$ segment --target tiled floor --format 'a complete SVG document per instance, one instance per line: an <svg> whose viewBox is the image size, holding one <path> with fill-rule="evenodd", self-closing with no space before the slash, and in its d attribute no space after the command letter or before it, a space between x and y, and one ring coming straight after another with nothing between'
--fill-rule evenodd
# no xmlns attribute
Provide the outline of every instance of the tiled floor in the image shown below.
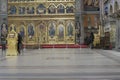
<svg viewBox="0 0 120 80"><path fill-rule="evenodd" d="M118 52L117 51L115 56L115 51L106 51L100 50L82 49L42 49L40 50L28 50L24 51L24 54L20 56L4 56L0 55L0 80L120 80L120 56L117 56Z"/></svg>

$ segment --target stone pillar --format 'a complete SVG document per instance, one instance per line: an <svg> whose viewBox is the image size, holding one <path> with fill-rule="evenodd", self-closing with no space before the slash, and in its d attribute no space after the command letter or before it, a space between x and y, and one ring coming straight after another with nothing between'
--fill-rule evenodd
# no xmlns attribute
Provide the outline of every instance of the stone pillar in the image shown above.
<svg viewBox="0 0 120 80"><path fill-rule="evenodd" d="M0 0L0 37L1 35L1 25L4 23L8 24L7 23L7 0ZM1 38L0 41L1 43Z"/></svg>
<svg viewBox="0 0 120 80"><path fill-rule="evenodd" d="M120 20L118 19L117 18L117 22L116 25L117 23L116 34L116 49L120 49Z"/></svg>
<svg viewBox="0 0 120 80"><path fill-rule="evenodd" d="M82 11L83 4L82 6L83 2L82 0L76 0L76 2L75 9L76 7L75 16L75 22L76 20L75 24L76 22L75 28L76 26L76 43L83 44L84 42L84 28L82 24L83 24L82 19L82 13L83 9ZM79 35L79 36L78 37L78 35Z"/></svg>

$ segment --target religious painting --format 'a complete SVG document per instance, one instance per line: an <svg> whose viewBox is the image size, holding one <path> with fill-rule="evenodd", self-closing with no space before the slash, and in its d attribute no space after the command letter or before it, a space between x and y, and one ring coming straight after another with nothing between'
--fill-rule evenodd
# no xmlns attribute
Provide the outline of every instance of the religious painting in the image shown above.
<svg viewBox="0 0 120 80"><path fill-rule="evenodd" d="M93 31L97 33L99 28L99 15L95 14L86 14L88 15L84 15L83 18L84 18L83 23L84 29L86 33L89 32Z"/></svg>
<svg viewBox="0 0 120 80"><path fill-rule="evenodd" d="M68 23L67 28L67 36L73 36L73 24L72 23Z"/></svg>
<svg viewBox="0 0 120 80"><path fill-rule="evenodd" d="M57 8L57 13L65 13L65 9L63 5L61 3Z"/></svg>
<svg viewBox="0 0 120 80"><path fill-rule="evenodd" d="M40 4L37 8L37 14L45 14L46 12L46 7L42 4Z"/></svg>
<svg viewBox="0 0 120 80"><path fill-rule="evenodd" d="M34 31L34 26L31 22L28 26L28 36L31 41L33 37L35 32Z"/></svg>
<svg viewBox="0 0 120 80"><path fill-rule="evenodd" d="M55 25L52 21L49 25L49 35L52 39L55 35Z"/></svg>
<svg viewBox="0 0 120 80"><path fill-rule="evenodd" d="M60 40L64 40L64 27L61 23L58 28L58 39Z"/></svg>
<svg viewBox="0 0 120 80"><path fill-rule="evenodd" d="M84 10L87 11L99 11L100 7L99 9L100 6L99 5L99 0L84 0Z"/></svg>
<svg viewBox="0 0 120 80"><path fill-rule="evenodd" d="M14 6L10 6L9 10L9 14L16 14L17 10L16 6L12 5Z"/></svg>
<svg viewBox="0 0 120 80"><path fill-rule="evenodd" d="M41 42L44 43L46 42L46 28L44 24L42 23L38 26L39 30L38 28L38 34L39 38L38 36L38 40L41 44Z"/></svg>
<svg viewBox="0 0 120 80"><path fill-rule="evenodd" d="M48 13L52 14L56 13L56 9L54 5L50 5L48 9Z"/></svg>
<svg viewBox="0 0 120 80"><path fill-rule="evenodd" d="M25 7L19 7L19 14L25 14Z"/></svg>
<svg viewBox="0 0 120 80"><path fill-rule="evenodd" d="M21 25L20 30L20 34L22 37L23 39L25 36L25 32L24 25Z"/></svg>
<svg viewBox="0 0 120 80"><path fill-rule="evenodd" d="M7 29L8 31L7 27L8 28L6 24L4 22L1 26L1 35L3 35L7 36Z"/></svg>
<svg viewBox="0 0 120 80"><path fill-rule="evenodd" d="M66 13L74 13L74 7L72 6L67 6L66 9Z"/></svg>
<svg viewBox="0 0 120 80"><path fill-rule="evenodd" d="M27 6L27 14L34 14L34 10L35 10L33 6L29 6L28 8Z"/></svg>

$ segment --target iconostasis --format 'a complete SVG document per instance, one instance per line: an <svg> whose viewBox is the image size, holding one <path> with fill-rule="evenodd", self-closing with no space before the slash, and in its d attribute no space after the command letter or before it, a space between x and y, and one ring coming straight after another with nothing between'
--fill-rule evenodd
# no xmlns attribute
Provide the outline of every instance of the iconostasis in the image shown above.
<svg viewBox="0 0 120 80"><path fill-rule="evenodd" d="M11 25L13 24L15 25L14 28L17 33L18 33L19 31L23 38L25 43L28 44L32 45L37 44L74 44L75 42L75 19L74 15L75 5L75 0L9 0L8 3L8 31L12 30L11 29Z"/></svg>

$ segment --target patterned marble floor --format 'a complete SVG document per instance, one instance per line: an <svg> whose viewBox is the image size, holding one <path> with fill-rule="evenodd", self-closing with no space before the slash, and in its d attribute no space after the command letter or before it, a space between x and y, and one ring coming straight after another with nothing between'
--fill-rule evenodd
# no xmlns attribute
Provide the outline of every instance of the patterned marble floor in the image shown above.
<svg viewBox="0 0 120 80"><path fill-rule="evenodd" d="M41 49L39 50L25 50L22 55L18 56L7 56L1 55L2 53L0 52L0 80L120 80L120 59L119 52L102 50L98 50L92 49L94 50L88 49Z"/></svg>

